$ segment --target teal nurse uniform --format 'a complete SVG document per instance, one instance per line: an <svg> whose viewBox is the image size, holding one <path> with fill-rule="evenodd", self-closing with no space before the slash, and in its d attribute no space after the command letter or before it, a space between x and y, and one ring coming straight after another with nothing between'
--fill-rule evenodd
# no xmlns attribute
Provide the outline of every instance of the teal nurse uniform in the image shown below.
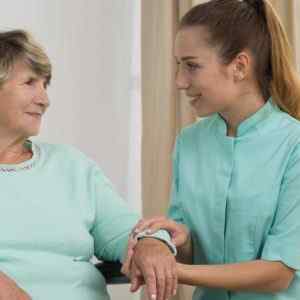
<svg viewBox="0 0 300 300"><path fill-rule="evenodd" d="M173 184L169 216L175 220L184 223L190 228L193 240L194 264L223 264L243 262L259 259L273 261L279 261L296 270L295 277L288 289L276 294L265 294L246 292L235 292L219 289L196 289L193 300L229 300L300 299L300 279L298 270L300 269L300 122L280 110L270 99L260 110L239 125L236 137L227 137L225 121L217 114L200 121L185 130L178 136L174 153Z"/></svg>

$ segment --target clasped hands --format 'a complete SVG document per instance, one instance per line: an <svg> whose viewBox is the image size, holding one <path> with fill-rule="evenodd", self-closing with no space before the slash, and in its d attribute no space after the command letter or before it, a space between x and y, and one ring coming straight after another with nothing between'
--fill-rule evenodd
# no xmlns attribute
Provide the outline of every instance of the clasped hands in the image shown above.
<svg viewBox="0 0 300 300"><path fill-rule="evenodd" d="M131 292L136 292L141 286L145 284L149 300L167 300L176 294L178 285L177 266L176 260L174 255L166 244L159 240L150 237L146 237L138 241L135 236L139 233L147 230L147 234L151 234L161 229L167 230L171 236L171 240L178 249L185 244L189 238L189 233L186 227L171 220L164 217L155 217L147 219L143 219L139 221L132 231L129 239L126 258L123 264L122 271L125 275L131 279Z"/></svg>

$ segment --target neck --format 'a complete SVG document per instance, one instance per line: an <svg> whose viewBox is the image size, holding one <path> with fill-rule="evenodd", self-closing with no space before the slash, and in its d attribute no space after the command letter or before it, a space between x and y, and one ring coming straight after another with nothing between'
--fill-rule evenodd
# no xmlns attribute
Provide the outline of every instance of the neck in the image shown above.
<svg viewBox="0 0 300 300"><path fill-rule="evenodd" d="M24 145L27 139L26 137L18 138L7 137L5 138L1 137L0 140L0 163L5 164L14 164L22 162L32 157L31 153L32 154L30 150L25 147Z"/></svg>
<svg viewBox="0 0 300 300"><path fill-rule="evenodd" d="M238 127L241 123L259 110L265 104L265 100L261 94L251 94L245 95L239 98L239 99L235 104L225 111L220 113L227 125L227 136L236 136Z"/></svg>

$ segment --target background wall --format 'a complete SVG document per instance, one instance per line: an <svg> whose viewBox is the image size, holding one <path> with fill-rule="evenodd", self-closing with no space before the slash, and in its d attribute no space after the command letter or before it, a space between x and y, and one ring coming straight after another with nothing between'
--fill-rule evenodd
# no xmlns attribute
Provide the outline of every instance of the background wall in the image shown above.
<svg viewBox="0 0 300 300"><path fill-rule="evenodd" d="M140 84L140 0L121 0L50 0L11 0L3 2L0 12L1 30L23 28L31 31L34 35L45 47L53 64L53 80L49 90L51 106L45 117L42 132L39 139L52 142L73 144L97 161L107 175L115 185L118 190L134 209L141 211L140 182L140 145L141 129ZM127 291L129 286L113 287L112 292L112 299L135 299Z"/></svg>

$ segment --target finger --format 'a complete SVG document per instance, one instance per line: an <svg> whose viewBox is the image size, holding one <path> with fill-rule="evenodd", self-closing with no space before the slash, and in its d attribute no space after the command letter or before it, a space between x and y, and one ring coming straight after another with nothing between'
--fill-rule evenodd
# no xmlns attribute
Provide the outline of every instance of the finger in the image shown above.
<svg viewBox="0 0 300 300"><path fill-rule="evenodd" d="M123 273L126 277L130 278L130 270L129 265L131 264L127 261L126 260L122 266L121 271L122 275Z"/></svg>
<svg viewBox="0 0 300 300"><path fill-rule="evenodd" d="M143 273L144 277L144 282L145 280L147 292L149 299L153 300L157 300L157 283L155 271L152 267L151 269L148 269L146 273Z"/></svg>
<svg viewBox="0 0 300 300"><path fill-rule="evenodd" d="M143 231L153 224L153 223L163 221L161 220L167 219L163 216L157 216L159 217L154 217L146 219L143 219L138 222L134 228L133 232L136 234Z"/></svg>
<svg viewBox="0 0 300 300"><path fill-rule="evenodd" d="M130 272L130 268L133 255L134 254L133 245L129 244L131 243L129 240L128 245L128 247L126 257L121 269L121 272L127 276L128 277Z"/></svg>
<svg viewBox="0 0 300 300"><path fill-rule="evenodd" d="M171 241L176 245L174 246L181 246L186 243L190 240L191 240L191 236L189 231L183 227L182 232L179 233L175 235L174 236Z"/></svg>
<svg viewBox="0 0 300 300"><path fill-rule="evenodd" d="M166 266L165 269L165 279L166 277L165 285L165 289L164 300L166 299L170 299L172 295L173 291L173 273L171 268L168 267L170 266Z"/></svg>
<svg viewBox="0 0 300 300"><path fill-rule="evenodd" d="M135 293L133 292L137 291L138 285L138 277L132 277L131 280L130 292Z"/></svg>
<svg viewBox="0 0 300 300"><path fill-rule="evenodd" d="M136 225L135 225L133 229L135 229L132 231L138 231L146 224L150 221L150 218L146 219L147 218L142 218L144 219L140 219Z"/></svg>
<svg viewBox="0 0 300 300"><path fill-rule="evenodd" d="M168 220L162 220L164 221L153 222L148 226L147 233L151 234L156 232L161 229L165 229L166 230L172 235L171 233L174 232L174 228L170 225Z"/></svg>
<svg viewBox="0 0 300 300"><path fill-rule="evenodd" d="M134 230L132 234L133 238L137 238L135 237L141 232L145 231L152 223L149 221L145 221L145 222L140 224L135 228L134 229Z"/></svg>
<svg viewBox="0 0 300 300"><path fill-rule="evenodd" d="M157 289L156 287L157 293L157 300L164 300L165 291L166 281L165 276L165 272L164 267L163 269L161 265L160 266L156 266L155 270L157 285Z"/></svg>
<svg viewBox="0 0 300 300"><path fill-rule="evenodd" d="M141 286L144 284L144 280L141 272L133 260L132 265L131 271L132 275L131 278L132 278L131 282L131 286L130 291L133 292L137 291L140 287Z"/></svg>
<svg viewBox="0 0 300 300"><path fill-rule="evenodd" d="M138 286L138 279L139 275L137 271L137 267L135 263L133 261L131 269L131 285L130 290L131 292L135 292L137 290Z"/></svg>
<svg viewBox="0 0 300 300"><path fill-rule="evenodd" d="M158 222L153 224L148 228L147 233L152 234L156 232L160 229L164 229L168 231L171 236L171 240L174 244L176 246L180 246L184 244L189 238L189 232L185 227L178 224L171 220L164 220L166 221Z"/></svg>
<svg viewBox="0 0 300 300"><path fill-rule="evenodd" d="M144 283L144 281L142 277L137 277L136 280L135 285L130 291L133 293L139 290L140 288Z"/></svg>
<svg viewBox="0 0 300 300"><path fill-rule="evenodd" d="M178 282L177 268L176 261L174 261L173 267L172 269L173 283L172 296L175 296L177 294Z"/></svg>

